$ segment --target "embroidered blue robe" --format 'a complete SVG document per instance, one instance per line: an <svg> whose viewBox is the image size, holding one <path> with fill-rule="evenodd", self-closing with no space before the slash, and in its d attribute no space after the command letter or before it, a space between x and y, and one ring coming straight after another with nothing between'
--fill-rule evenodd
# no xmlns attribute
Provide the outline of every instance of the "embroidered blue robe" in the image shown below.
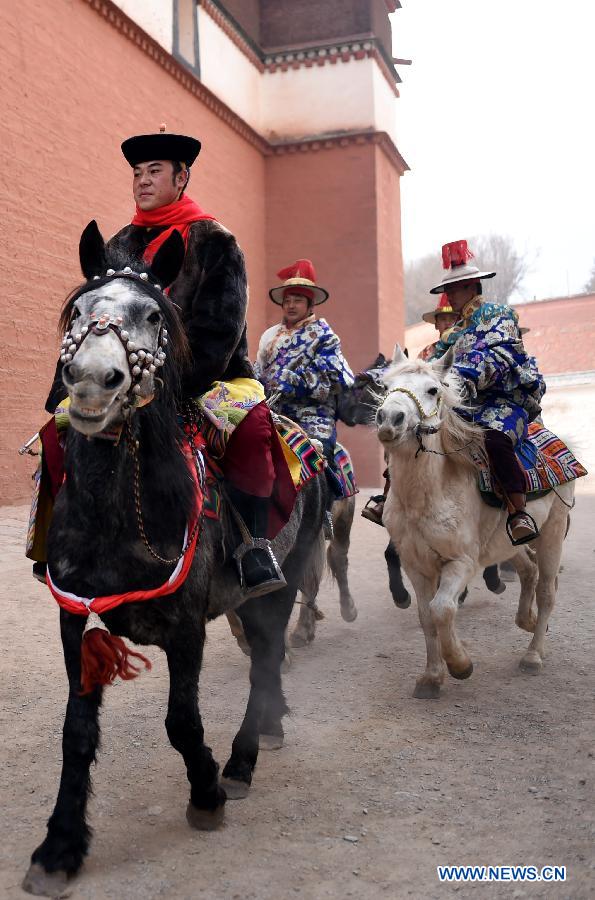
<svg viewBox="0 0 595 900"><path fill-rule="evenodd" d="M342 354L340 341L325 319L317 319L312 315L294 328L287 328L281 324L269 328L261 337L255 369L257 375L269 396L278 390L282 394L274 409L300 424L310 437L332 444L336 441L337 400L342 390L352 386L354 378L352 371Z"/></svg>
<svg viewBox="0 0 595 900"><path fill-rule="evenodd" d="M526 438L528 424L541 413L540 401L545 391L545 382L538 370L536 360L525 351L518 323L518 316L512 307L480 302L477 298L463 310L461 319L437 344L434 358L439 358L454 345L454 358L453 367L463 382L466 404L458 412L465 418L488 428L503 432L510 437L514 445Z"/></svg>

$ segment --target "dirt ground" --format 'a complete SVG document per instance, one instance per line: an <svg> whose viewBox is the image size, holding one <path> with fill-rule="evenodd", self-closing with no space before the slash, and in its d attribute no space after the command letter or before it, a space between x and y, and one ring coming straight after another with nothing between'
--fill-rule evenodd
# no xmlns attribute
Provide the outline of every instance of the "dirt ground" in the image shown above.
<svg viewBox="0 0 595 900"><path fill-rule="evenodd" d="M167 690L166 661L157 649L148 651L155 667L137 680L107 689L102 718L103 747L94 771L90 818L95 834L88 862L72 886L72 898L276 900L287 898L427 898L479 896L480 885L438 883L437 864L566 865L568 882L554 885L509 883L484 885L482 896L585 899L595 896L593 679L595 539L595 490L587 484L581 487L564 556L557 606L550 624L548 659L540 677L523 676L517 664L530 638L513 625L519 584L509 584L503 596L491 595L477 579L459 616L461 633L470 647L476 670L468 682L447 681L440 701L417 701L410 696L425 655L414 603L406 612L393 607L382 557L386 537L381 530L357 517L351 556L351 583L360 613L351 626L340 619L336 587L325 580L320 603L326 614L312 647L297 651L284 685L292 711L283 750L261 754L249 799L227 803L225 828L215 833L192 832L184 821L188 789L182 760L167 741L164 725ZM32 580L22 550L27 509L0 509L0 601L3 641L0 711L1 748L0 897L21 898L20 882L55 801L60 768L60 741L66 693L56 606L46 589ZM211 625L201 683L201 710L209 743L223 764L247 701L248 664L221 620Z"/></svg>

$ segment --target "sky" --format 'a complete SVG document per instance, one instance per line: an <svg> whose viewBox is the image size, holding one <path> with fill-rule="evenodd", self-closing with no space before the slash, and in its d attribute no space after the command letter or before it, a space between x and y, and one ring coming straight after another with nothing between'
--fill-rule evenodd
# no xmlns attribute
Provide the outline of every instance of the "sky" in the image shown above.
<svg viewBox="0 0 595 900"><path fill-rule="evenodd" d="M413 65L398 67L403 81L397 103L398 147L411 169L402 180L403 253L406 262L439 250L444 242L490 232L510 235L519 251L526 252L533 264L520 299L530 300L581 292L595 261L595 6L591 0L402 0L402 8L392 15L394 56L413 60Z"/></svg>

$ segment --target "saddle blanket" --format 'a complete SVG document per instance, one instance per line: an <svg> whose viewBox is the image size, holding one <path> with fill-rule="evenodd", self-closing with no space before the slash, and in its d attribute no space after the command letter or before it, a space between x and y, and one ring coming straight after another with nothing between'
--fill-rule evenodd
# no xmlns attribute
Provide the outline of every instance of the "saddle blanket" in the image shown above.
<svg viewBox="0 0 595 900"><path fill-rule="evenodd" d="M520 442L515 449L517 457L525 478L525 490L529 500L546 493L556 487L588 474L585 468L561 439L538 422L533 422L528 425L528 437ZM481 493L497 497L489 470L484 460L478 460L479 472L478 483Z"/></svg>
<svg viewBox="0 0 595 900"><path fill-rule="evenodd" d="M285 416L275 413L273 419L277 432L282 440L299 459L301 468L299 479L299 484L318 473L324 468L325 460L316 448L321 446L317 441L312 441L304 430L292 420ZM333 462L329 467L330 471L336 482L338 488L344 497L350 497L358 492L353 467L349 453L344 446L336 442Z"/></svg>

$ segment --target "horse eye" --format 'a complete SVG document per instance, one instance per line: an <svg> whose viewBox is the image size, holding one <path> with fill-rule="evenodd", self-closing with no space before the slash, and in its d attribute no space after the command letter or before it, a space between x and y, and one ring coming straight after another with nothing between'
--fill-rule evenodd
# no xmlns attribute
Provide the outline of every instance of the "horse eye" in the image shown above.
<svg viewBox="0 0 595 900"><path fill-rule="evenodd" d="M72 308L71 321L73 321L81 315L80 310L75 306Z"/></svg>
<svg viewBox="0 0 595 900"><path fill-rule="evenodd" d="M157 312L152 312L152 313L148 315L147 320L149 323L154 325L159 324L161 320L161 315Z"/></svg>
<svg viewBox="0 0 595 900"><path fill-rule="evenodd" d="M428 389L427 393L431 395L435 395L438 393L438 389L437 387L433 387Z"/></svg>

